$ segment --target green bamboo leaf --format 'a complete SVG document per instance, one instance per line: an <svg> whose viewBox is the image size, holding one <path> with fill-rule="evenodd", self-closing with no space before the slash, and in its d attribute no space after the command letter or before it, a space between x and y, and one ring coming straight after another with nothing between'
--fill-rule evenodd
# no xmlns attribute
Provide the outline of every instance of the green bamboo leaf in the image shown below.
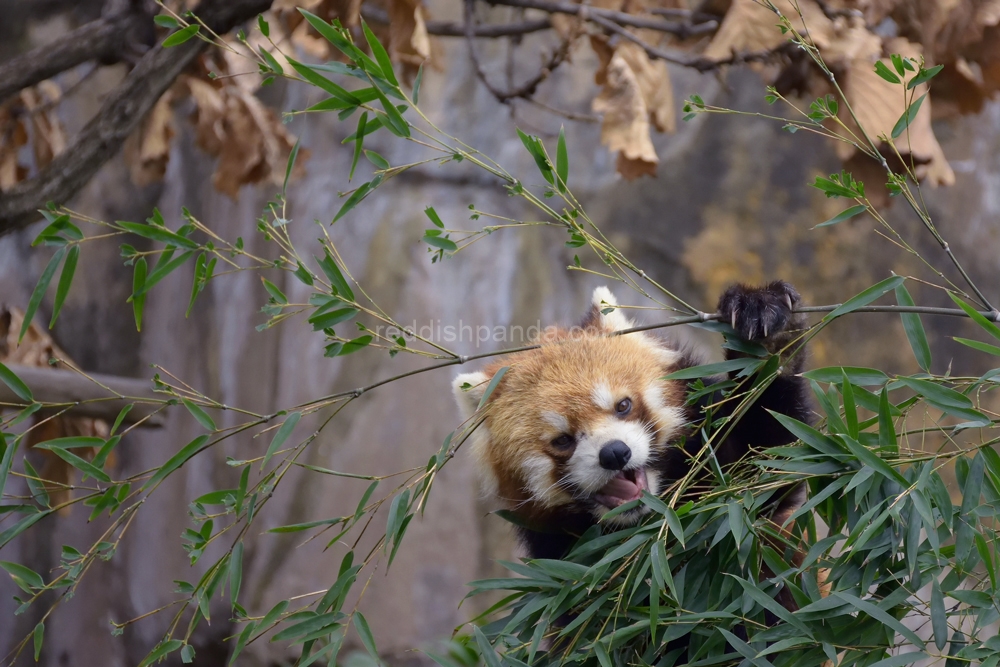
<svg viewBox="0 0 1000 667"><path fill-rule="evenodd" d="M925 653L921 651L916 651L887 657L872 664L868 667L903 667L917 661L927 657Z"/></svg>
<svg viewBox="0 0 1000 667"><path fill-rule="evenodd" d="M29 299L28 305L25 311L21 328L18 339L19 345L28 329L54 275L56 269L67 251L65 246L60 248L55 252L43 271Z"/></svg>
<svg viewBox="0 0 1000 667"><path fill-rule="evenodd" d="M266 467L268 463L273 456L281 447L289 437L302 416L301 412L294 412L289 415L276 432L268 448L261 465L262 469Z"/></svg>
<svg viewBox="0 0 1000 667"><path fill-rule="evenodd" d="M33 499L46 508L50 507L50 499L43 482L39 474L31 464L26 456L23 460L26 475L25 480L28 486Z"/></svg>
<svg viewBox="0 0 1000 667"><path fill-rule="evenodd" d="M919 367L926 372L930 373L931 353L926 336L919 314L915 313L901 313L900 315L907 338L913 351ZM898 305L911 307L915 305L905 285L901 284L895 290Z"/></svg>
<svg viewBox="0 0 1000 667"><path fill-rule="evenodd" d="M380 90L376 89L376 93L386 115L389 121L388 125L386 126L388 130L400 137L407 138L411 136L409 125L400 112L388 99Z"/></svg>
<svg viewBox="0 0 1000 667"><path fill-rule="evenodd" d="M444 250L444 251L453 253L458 250L457 244L449 238L437 236L432 236L425 233L425 235L422 240L430 246Z"/></svg>
<svg viewBox="0 0 1000 667"><path fill-rule="evenodd" d="M0 362L0 380L6 385L20 398L27 403L34 402L33 395L30 389L18 376L5 365ZM3 485L0 485L1 490ZM28 321L26 317L25 321Z"/></svg>
<svg viewBox="0 0 1000 667"><path fill-rule="evenodd" d="M928 81L936 76L942 71L944 65L938 65L928 69L920 68L918 74L909 81L907 85L907 90L910 90Z"/></svg>
<svg viewBox="0 0 1000 667"><path fill-rule="evenodd" d="M178 650L183 646L183 642L179 640L173 639L168 641L162 642L139 663L139 667L148 667L161 659L170 653Z"/></svg>
<svg viewBox="0 0 1000 667"><path fill-rule="evenodd" d="M154 474L143 486L140 490L145 491L157 485L170 474L180 467L189 459L204 449L209 440L210 436L206 434L197 437L185 446L159 468Z"/></svg>
<svg viewBox="0 0 1000 667"><path fill-rule="evenodd" d="M721 362L706 364L685 368L662 377L661 380L685 380L703 378L735 371L743 371L755 365L761 365L761 360L748 357L744 357Z"/></svg>
<svg viewBox="0 0 1000 667"><path fill-rule="evenodd" d="M938 580L935 577L932 581L932 585L930 606L932 626L935 644L938 650L943 650L948 640L948 629L946 612L943 597Z"/></svg>
<svg viewBox="0 0 1000 667"><path fill-rule="evenodd" d="M35 449L45 449L51 451L71 466L92 477L106 483L111 483L111 478L104 471L82 458L76 455L64 448L51 446L50 442L35 445Z"/></svg>
<svg viewBox="0 0 1000 667"><path fill-rule="evenodd" d="M0 561L0 567L7 571L17 584L27 593L32 594L34 589L39 589L44 588L45 584L44 580L41 575L26 566L17 563L5 561Z"/></svg>
<svg viewBox="0 0 1000 667"><path fill-rule="evenodd" d="M327 78L319 74L311 67L288 57L288 61L300 76L308 82L320 88L345 103L350 107L356 107L361 104L360 100L350 92Z"/></svg>
<svg viewBox="0 0 1000 667"><path fill-rule="evenodd" d="M412 91L412 99L414 106L419 105L419 97L424 69L423 68L423 63L421 63L414 81Z"/></svg>
<svg viewBox="0 0 1000 667"><path fill-rule="evenodd" d="M229 665L232 665L245 647L258 626L257 621L250 621L240 634L238 638L237 642L229 659Z"/></svg>
<svg viewBox="0 0 1000 667"><path fill-rule="evenodd" d="M364 111L359 118L357 129L355 135L358 139L355 141L354 152L348 180L352 180L358 162L363 148L363 138L365 135L365 128L368 117L368 112ZM367 25L364 30L368 31Z"/></svg>
<svg viewBox="0 0 1000 667"><path fill-rule="evenodd" d="M35 627L33 633L33 639L34 659L36 663L39 661L44 639L44 622L39 622Z"/></svg>
<svg viewBox="0 0 1000 667"><path fill-rule="evenodd" d="M954 340L959 343L982 352L996 356L1000 356L1000 347L991 344L959 337L953 337Z"/></svg>
<svg viewBox="0 0 1000 667"><path fill-rule="evenodd" d="M1000 328L994 323L984 317L981 313L954 294L949 292L950 298L958 305L978 324L996 339L1000 340Z"/></svg>
<svg viewBox="0 0 1000 667"><path fill-rule="evenodd" d="M893 139L897 138L908 128L915 118L919 111L926 94L926 93L912 103L908 107L898 120L893 128L891 135Z"/></svg>
<svg viewBox="0 0 1000 667"><path fill-rule="evenodd" d="M185 644L181 650L181 659L183 664L189 664L193 662L195 655L195 650L193 646L189 644Z"/></svg>
<svg viewBox="0 0 1000 667"><path fill-rule="evenodd" d="M560 192L565 192L568 176L568 155L565 138L564 127L561 126L557 146L556 171L558 177L557 184Z"/></svg>
<svg viewBox="0 0 1000 667"><path fill-rule="evenodd" d="M442 221L434 208L429 206L424 209L425 214L436 227L444 229L444 225Z"/></svg>
<svg viewBox="0 0 1000 667"><path fill-rule="evenodd" d="M330 283L335 295L347 301L353 302L355 298L353 293L339 268L332 258L328 249L324 249L325 254L322 260L316 259Z"/></svg>
<svg viewBox="0 0 1000 667"><path fill-rule="evenodd" d="M368 26L366 22L362 20L362 27L368 44L372 53L379 65L382 73L387 81L394 87L399 88L399 83L395 76L392 63L385 49Z"/></svg>
<svg viewBox="0 0 1000 667"><path fill-rule="evenodd" d="M362 613L358 611L354 613L353 619L354 625L362 642L366 649L373 658L381 664L377 651L374 639L368 623Z"/></svg>
<svg viewBox="0 0 1000 667"><path fill-rule="evenodd" d="M80 253L79 245L73 245L68 250L57 287L52 314L49 325L49 329L52 329L64 304L66 298L70 289Z"/></svg>
<svg viewBox="0 0 1000 667"><path fill-rule="evenodd" d="M858 422L857 410L854 398L853 389L852 385L845 372L842 376L841 390L843 401L845 422L847 426L848 434L853 438L858 438L859 429Z"/></svg>
<svg viewBox="0 0 1000 667"><path fill-rule="evenodd" d="M888 82L894 84L898 84L902 83L901 79L887 67L883 61L880 60L875 63L874 68L875 72L883 79Z"/></svg>
<svg viewBox="0 0 1000 667"><path fill-rule="evenodd" d="M171 231L158 225L136 223L124 221L116 221L115 225L124 230L154 241L158 241L170 245L174 245L183 248L194 250L198 249L199 245L194 241Z"/></svg>
<svg viewBox="0 0 1000 667"><path fill-rule="evenodd" d="M15 437L12 442L8 442L5 434L0 433L0 498L2 498L7 478L12 467L13 457L19 445L20 439Z"/></svg>
<svg viewBox="0 0 1000 667"><path fill-rule="evenodd" d="M951 415L984 425L990 424L991 420L984 414L974 409L972 402L967 396L947 387L922 379L907 377L898 377L898 381L923 397L929 403L935 407Z"/></svg>
<svg viewBox="0 0 1000 667"><path fill-rule="evenodd" d="M480 650L481 656L485 662L487 667L501 667L501 662L495 650L479 626L474 626L473 631ZM604 667L611 667L610 664Z"/></svg>
<svg viewBox="0 0 1000 667"><path fill-rule="evenodd" d="M271 71L279 75L285 74L283 68L280 64L268 50L263 47L259 47L259 51L264 60Z"/></svg>
<svg viewBox="0 0 1000 667"><path fill-rule="evenodd" d="M135 261L133 281L133 294L131 298L137 331L141 331L141 327L145 300L146 296L143 290L145 286L147 271L147 264L144 256Z"/></svg>
<svg viewBox="0 0 1000 667"><path fill-rule="evenodd" d="M865 613L902 636L921 649L926 648L923 640L899 620L878 606L848 593L840 591L835 591L830 594L849 603L856 609Z"/></svg>
<svg viewBox="0 0 1000 667"><path fill-rule="evenodd" d="M364 335L353 339L343 344L342 348L338 352L337 356L342 356L353 353L367 346L372 342L373 338L371 335Z"/></svg>
<svg viewBox="0 0 1000 667"><path fill-rule="evenodd" d="M847 436L841 436L842 440L850 451L863 464L871 468L888 479L899 484L904 488L909 487L909 482L902 475L869 449L852 438Z"/></svg>
<svg viewBox="0 0 1000 667"><path fill-rule="evenodd" d="M504 376L509 370L509 366L504 366L495 373L488 384L480 401L476 409L482 409Z"/></svg>
<svg viewBox="0 0 1000 667"><path fill-rule="evenodd" d="M297 139L290 153L286 164L286 168L281 191L283 198L287 190L287 186L299 152L301 140Z"/></svg>
<svg viewBox="0 0 1000 667"><path fill-rule="evenodd" d="M808 371L801 375L813 381L833 384L840 382L845 374L852 384L862 386L880 386L885 384L889 378L883 371L876 369L859 367L839 366L821 368Z"/></svg>
<svg viewBox="0 0 1000 667"><path fill-rule="evenodd" d="M331 222L331 224L335 223L360 203L369 193L373 188L373 183L377 184L375 178L373 180L365 183L358 187L351 195L341 207Z"/></svg>
<svg viewBox="0 0 1000 667"><path fill-rule="evenodd" d="M823 222L816 225L813 229L834 225L852 218L866 211L868 206L862 205L855 205L843 211L839 214Z"/></svg>
<svg viewBox="0 0 1000 667"><path fill-rule="evenodd" d="M888 391L885 386L880 393L878 414L879 436L879 448L894 453L898 453L898 446L895 429L892 418L891 405L888 398Z"/></svg>
<svg viewBox="0 0 1000 667"><path fill-rule="evenodd" d="M540 140L536 137L527 135L518 128L517 133L523 144L529 153L534 159L539 170L542 175L549 184L554 184L554 178L551 166L546 156Z"/></svg>
<svg viewBox="0 0 1000 667"><path fill-rule="evenodd" d="M36 523L55 510L46 510L46 511L30 514L0 534L0 548L6 546L9 542Z"/></svg>
<svg viewBox="0 0 1000 667"><path fill-rule="evenodd" d="M200 31L200 25L196 24L192 24L177 31L168 36L163 42L162 45L164 48L168 48L179 45L193 38Z"/></svg>
<svg viewBox="0 0 1000 667"><path fill-rule="evenodd" d="M217 429L216 425L213 419L199 406L187 399L182 399L183 404L202 427L209 431L216 431Z"/></svg>
<svg viewBox="0 0 1000 667"><path fill-rule="evenodd" d="M844 314L851 312L867 305L903 283L905 279L903 276L892 276L870 287L853 297L830 313L824 317L824 321L830 321Z"/></svg>

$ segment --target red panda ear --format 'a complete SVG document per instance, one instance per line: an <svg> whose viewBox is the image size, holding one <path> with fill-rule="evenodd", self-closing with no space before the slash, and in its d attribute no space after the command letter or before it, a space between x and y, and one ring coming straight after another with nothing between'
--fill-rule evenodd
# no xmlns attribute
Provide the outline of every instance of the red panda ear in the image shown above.
<svg viewBox="0 0 1000 667"><path fill-rule="evenodd" d="M595 288L592 297L592 306L581 325L584 329L595 329L607 333L628 329L634 326L633 322L618 308L618 303L614 296L606 286Z"/></svg>
<svg viewBox="0 0 1000 667"><path fill-rule="evenodd" d="M460 374L453 379L452 388L463 419L468 419L477 409L491 378L485 372L477 372Z"/></svg>

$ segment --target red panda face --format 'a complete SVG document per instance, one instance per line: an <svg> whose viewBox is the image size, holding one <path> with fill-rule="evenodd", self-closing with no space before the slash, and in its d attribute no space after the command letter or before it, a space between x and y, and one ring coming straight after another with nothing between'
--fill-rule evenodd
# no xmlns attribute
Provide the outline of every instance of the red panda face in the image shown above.
<svg viewBox="0 0 1000 667"><path fill-rule="evenodd" d="M594 306L583 326L571 331L561 330L545 334L538 349L497 360L483 372L459 375L454 382L455 395L467 418L473 414L492 376L504 365L509 368L487 402L484 421L472 436L470 445L487 492L527 521L545 525L568 513L589 514L598 520L615 507L640 497L643 491L656 494L662 489L654 464L681 433L685 424L683 383L661 379L677 366L681 354L644 333L608 335L633 325L617 310L604 314L601 310L616 305L609 291L602 287L594 293ZM616 524L634 523L641 515L640 509L613 517Z"/></svg>

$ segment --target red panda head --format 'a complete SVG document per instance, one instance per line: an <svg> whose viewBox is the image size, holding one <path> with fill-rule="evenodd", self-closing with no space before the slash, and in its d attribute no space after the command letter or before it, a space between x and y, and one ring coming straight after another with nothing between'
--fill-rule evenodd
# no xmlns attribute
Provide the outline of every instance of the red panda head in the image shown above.
<svg viewBox="0 0 1000 667"><path fill-rule="evenodd" d="M601 519L609 510L639 497L644 489L656 495L662 488L655 464L686 427L685 384L661 379L682 361L681 353L646 333L610 334L634 326L620 311L609 289L602 287L594 291L592 308L581 326L572 330L547 330L538 341L542 347L499 359L480 372L462 374L454 379L453 390L465 418L472 417L493 375L503 367L509 368L488 399L484 421L470 437L470 446L487 493L497 498L526 522L546 528L572 514ZM615 516L613 522L626 525L639 519L641 510Z"/></svg>

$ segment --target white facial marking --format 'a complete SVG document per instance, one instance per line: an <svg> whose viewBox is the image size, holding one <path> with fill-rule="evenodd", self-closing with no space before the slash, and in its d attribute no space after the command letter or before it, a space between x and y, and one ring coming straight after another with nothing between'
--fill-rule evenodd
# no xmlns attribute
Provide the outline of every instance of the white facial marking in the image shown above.
<svg viewBox="0 0 1000 667"><path fill-rule="evenodd" d="M480 424L472 434L469 440L470 453L474 460L474 466L477 472L484 497L495 498L499 496L499 482L488 457L487 449L491 440L491 434L486 424Z"/></svg>
<svg viewBox="0 0 1000 667"><path fill-rule="evenodd" d="M533 499L544 506L554 506L568 501L570 498L566 492L556 484L553 478L554 464L549 457L542 455L529 456L522 462L521 466L528 492Z"/></svg>
<svg viewBox="0 0 1000 667"><path fill-rule="evenodd" d="M655 421L659 431L659 441L664 442L670 439L684 423L684 412L682 408L665 404L662 387L655 383L648 386L643 392L643 397L646 405L655 416Z"/></svg>
<svg viewBox="0 0 1000 667"><path fill-rule="evenodd" d="M614 477L617 471L609 471L601 467L599 460L599 452L604 445L612 441L619 440L625 443L631 451L631 457L627 469L636 469L645 467L650 460L652 434L646 425L633 421L624 421L610 416L600 422L584 436L579 439L573 454L567 463L567 477L574 487L586 494L591 494L601 489Z"/></svg>
<svg viewBox="0 0 1000 667"><path fill-rule="evenodd" d="M609 411L613 408L614 402L614 396L608 384L604 382L600 382L594 386L591 395L592 400L597 407L603 410Z"/></svg>
<svg viewBox="0 0 1000 667"><path fill-rule="evenodd" d="M542 411L540 416L542 420L549 425L559 433L569 433L569 421L562 415L552 411Z"/></svg>

